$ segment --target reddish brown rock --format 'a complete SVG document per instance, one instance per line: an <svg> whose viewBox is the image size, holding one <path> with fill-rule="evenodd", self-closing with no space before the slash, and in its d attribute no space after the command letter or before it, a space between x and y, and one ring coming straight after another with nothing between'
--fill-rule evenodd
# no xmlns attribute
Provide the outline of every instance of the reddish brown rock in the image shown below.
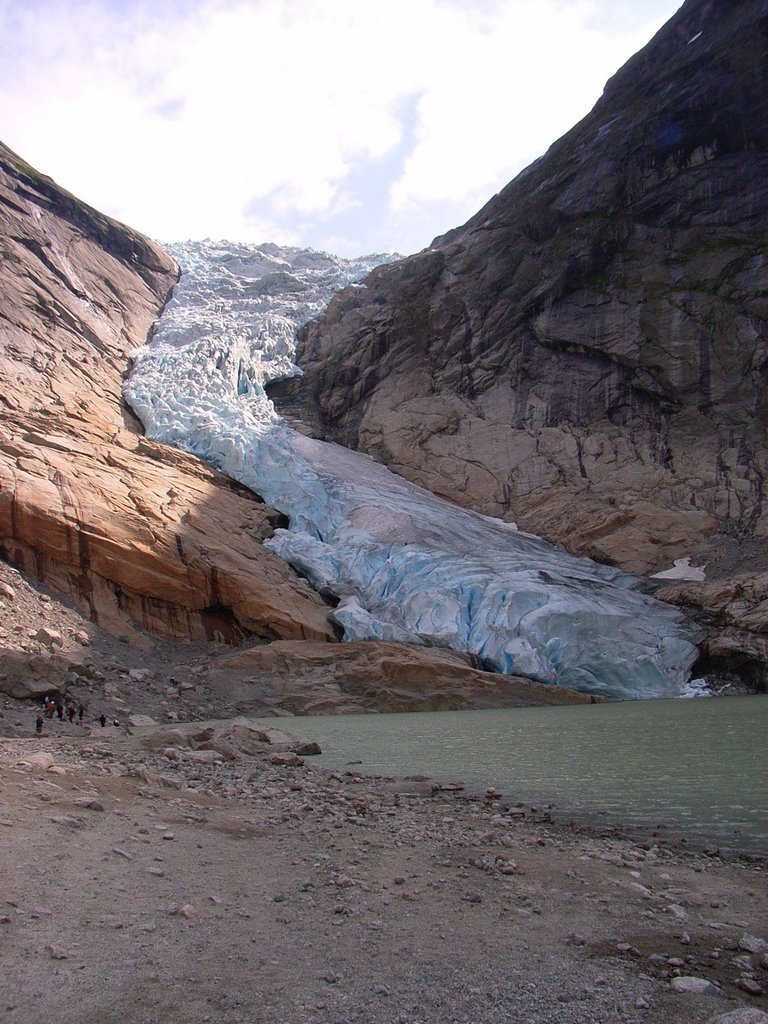
<svg viewBox="0 0 768 1024"><path fill-rule="evenodd" d="M560 687L538 684L525 679L481 671L472 657L448 650L376 641L366 641L334 645L326 643L278 641L232 653L218 662L208 681L217 691L230 696L242 712L251 704L255 714L272 706L301 714L346 713L364 711L405 711L557 704L592 703L602 700Z"/></svg>
<svg viewBox="0 0 768 1024"><path fill-rule="evenodd" d="M100 625L142 643L134 624L164 637L230 640L248 636L334 639L322 601L260 542L271 533L276 516L253 495L191 457L148 441L120 396L131 350L143 344L179 273L172 259L151 241L77 201L4 147L0 146L0 402L0 555L56 587L72 594Z"/></svg>

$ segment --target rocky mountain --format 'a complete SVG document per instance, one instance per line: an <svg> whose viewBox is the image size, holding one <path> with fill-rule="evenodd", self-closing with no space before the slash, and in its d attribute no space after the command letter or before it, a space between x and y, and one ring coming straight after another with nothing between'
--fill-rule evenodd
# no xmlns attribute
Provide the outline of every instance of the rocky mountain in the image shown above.
<svg viewBox="0 0 768 1024"><path fill-rule="evenodd" d="M121 387L131 351L142 344L178 277L177 264L154 243L76 200L5 147L0 151L0 556L60 590L75 596L92 619L137 643L148 642L134 626L168 638L193 639L260 637L335 639L322 600L260 544L271 532L276 517L251 494L195 459L148 441L122 400Z"/></svg>
<svg viewBox="0 0 768 1024"><path fill-rule="evenodd" d="M132 354L144 343L180 274L174 259L150 240L90 208L0 144L0 571L0 691L21 698L59 691L123 719L138 708L165 716L301 711L315 706L327 711L488 706L589 701L591 697L481 671L472 656L402 645L394 659L389 643L347 649L339 672L337 632L324 599L262 543L284 519L250 491L194 456L150 440L121 397ZM231 649L213 640L242 646L236 666L218 667Z"/></svg>
<svg viewBox="0 0 768 1024"><path fill-rule="evenodd" d="M241 407L257 399L274 423L256 348L286 364L268 390L307 432L368 452L399 475L456 504L509 522L605 564L588 572L630 594L638 586L619 571L656 572L692 556L707 567L705 581L667 585L658 595L696 610L710 629L696 671L724 670L764 684L768 659L768 573L765 547L766 295L766 12L758 1L688 0L676 17L611 81L593 112L466 224L409 259L381 266L334 298L324 315L303 327L298 355L305 375L296 379L287 348L291 317L307 320L305 270L329 289L338 259L285 254L274 247L235 252L227 290L257 305L285 284L285 309L224 348L185 313L170 327L172 351L189 341L202 360L185 394L164 381L175 354L134 395L144 411L167 407L163 439L188 450L174 451L148 438L122 398L124 379L178 277L178 266L157 245L79 202L5 148L0 149L0 557L75 599L92 621L148 650L155 635L166 640L285 643L238 663L238 687L249 681L277 707L276 677L307 674L341 708L356 689L363 706L463 706L512 700L472 656L399 648L413 666L404 692L388 640L433 642L427 619L444 635L444 602L432 600L428 572L410 573L420 588L412 622L397 623L398 605L362 608L355 576L338 575L343 561L373 580L387 602L399 592L386 573L421 556L423 499L410 497L409 532L383 533L372 462L361 476L352 456L330 455L312 438L291 434L298 459L286 462L266 433L261 450L275 469L269 493L294 492L301 459L319 459L288 531L285 517L263 503L250 475L234 483L224 457L239 463ZM563 652L513 629L511 648L483 604L483 568L471 591L457 584L473 637L477 610L499 644L505 672L520 655L541 663L533 678L559 682ZM182 442L177 428L210 422L195 411L200 402L224 412L220 433ZM552 555L534 574L546 612L573 607L550 595ZM679 676L691 661L688 633L670 637L660 632ZM311 518L345 506L335 530L350 549L325 550L328 528ZM343 687L335 668L340 626L348 639L375 639L346 651ZM456 521L450 531L461 558L468 534ZM322 598L303 578L337 580ZM221 393L202 396L194 382L202 373ZM354 488L371 486L362 523ZM340 466L343 475L319 505L315 499ZM501 587L500 600L520 603L518 586ZM569 561L563 594L583 571ZM539 542L510 540L502 547L538 550ZM483 656L483 637L459 648ZM228 472L221 475L194 456L211 457ZM592 628L605 618L591 612L580 615ZM616 643L628 670L635 656ZM356 554L361 529L371 550Z"/></svg>
<svg viewBox="0 0 768 1024"><path fill-rule="evenodd" d="M476 656L487 670L610 697L676 696L687 689L697 654L698 630L676 609L649 596L643 580L590 560L571 556L548 543L438 497L395 474L363 454L303 435L278 416L263 387L269 380L290 378L299 372L292 362L295 328L315 314L342 284L366 273L381 257L350 261L311 250L205 241L172 245L183 275L154 329L152 341L134 354L123 394L152 439L193 453L256 493L285 517L266 544L329 599L331 617L344 641L386 641L444 648Z"/></svg>
<svg viewBox="0 0 768 1024"><path fill-rule="evenodd" d="M722 583L674 587L669 599L699 607L713 622L707 664L721 660L762 676L768 655L766 612L766 515L768 339L768 14L763 0L688 0L657 36L610 80L593 111L463 226L437 239L422 253L373 272L362 287L346 289L302 332L297 356L305 377L272 385L268 392L282 410L302 418L315 435L366 451L401 475L455 502L514 522L571 550L639 573L655 573L687 555L708 567L709 579L730 578L726 597ZM762 570L736 579L735 570Z"/></svg>

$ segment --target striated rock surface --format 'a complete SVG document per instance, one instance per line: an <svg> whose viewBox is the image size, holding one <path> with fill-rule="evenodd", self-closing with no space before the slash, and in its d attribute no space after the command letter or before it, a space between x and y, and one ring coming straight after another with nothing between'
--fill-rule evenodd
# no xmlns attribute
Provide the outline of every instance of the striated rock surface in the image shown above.
<svg viewBox="0 0 768 1024"><path fill-rule="evenodd" d="M335 638L322 601L260 542L273 531L277 516L250 493L189 456L142 438L138 423L121 401L121 384L131 350L143 344L179 273L174 261L154 243L79 202L0 145L0 556L75 597L97 622L135 642L144 642L134 624L167 638L231 640L250 635L266 638Z"/></svg>
<svg viewBox="0 0 768 1024"><path fill-rule="evenodd" d="M762 0L688 0L674 18L610 81L595 109L463 226L437 239L423 253L374 271L362 286L340 292L323 316L303 329L297 356L305 377L272 385L268 391L283 412L299 416L320 436L366 451L403 476L463 505L510 520L567 548L642 574L665 569L677 558L695 554L700 563L716 556L720 538L731 534L760 547L768 535L765 501L768 358L768 17Z"/></svg>
<svg viewBox="0 0 768 1024"><path fill-rule="evenodd" d="M301 643L277 641L231 654L220 660L208 678L211 685L237 702L238 710L258 714L275 707L299 714L321 714L378 711L394 712L601 702L604 698L581 693L559 686L539 684L523 678L493 674L476 668L477 660L454 651L378 641L351 642L338 645L309 641Z"/></svg>
<svg viewBox="0 0 768 1024"><path fill-rule="evenodd" d="M701 648L701 670L732 678L739 678L764 691L768 683L768 582L768 573L749 573L710 582L688 583L663 588L656 596L687 609L710 627Z"/></svg>

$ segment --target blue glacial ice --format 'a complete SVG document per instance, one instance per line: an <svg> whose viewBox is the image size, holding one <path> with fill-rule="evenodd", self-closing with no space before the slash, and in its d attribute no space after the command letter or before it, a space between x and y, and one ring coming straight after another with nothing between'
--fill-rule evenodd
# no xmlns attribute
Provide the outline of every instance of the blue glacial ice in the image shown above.
<svg viewBox="0 0 768 1024"><path fill-rule="evenodd" d="M683 691L697 654L695 632L678 610L643 593L640 580L616 569L572 556L505 523L457 507L400 478L366 456L307 437L291 428L276 412L264 389L267 382L301 373L293 363L295 330L323 308L337 289L359 280L385 257L346 260L310 250L205 241L169 246L183 269L182 278L155 329L151 343L136 352L124 395L152 438L195 454L258 493L268 504L286 514L290 523L266 543L319 589L326 588L340 599L332 615L343 628L345 640L380 639L445 646L478 655L493 670L609 696L628 698L675 696Z"/></svg>

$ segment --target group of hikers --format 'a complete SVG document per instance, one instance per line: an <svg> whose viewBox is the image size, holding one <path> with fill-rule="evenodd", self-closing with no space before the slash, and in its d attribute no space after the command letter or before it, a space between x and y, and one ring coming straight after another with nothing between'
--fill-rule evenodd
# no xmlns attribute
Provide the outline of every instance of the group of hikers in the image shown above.
<svg viewBox="0 0 768 1024"><path fill-rule="evenodd" d="M45 718L53 720L55 715L61 721L67 720L74 725L77 716L77 723L82 726L87 706L82 702L78 702L77 708L69 698L65 700L61 697L55 700L53 696L49 695L44 698L42 710L38 712L36 720L36 734L42 736ZM103 712L97 719L103 729L107 724L107 717ZM119 723L116 719L113 724L117 726Z"/></svg>

